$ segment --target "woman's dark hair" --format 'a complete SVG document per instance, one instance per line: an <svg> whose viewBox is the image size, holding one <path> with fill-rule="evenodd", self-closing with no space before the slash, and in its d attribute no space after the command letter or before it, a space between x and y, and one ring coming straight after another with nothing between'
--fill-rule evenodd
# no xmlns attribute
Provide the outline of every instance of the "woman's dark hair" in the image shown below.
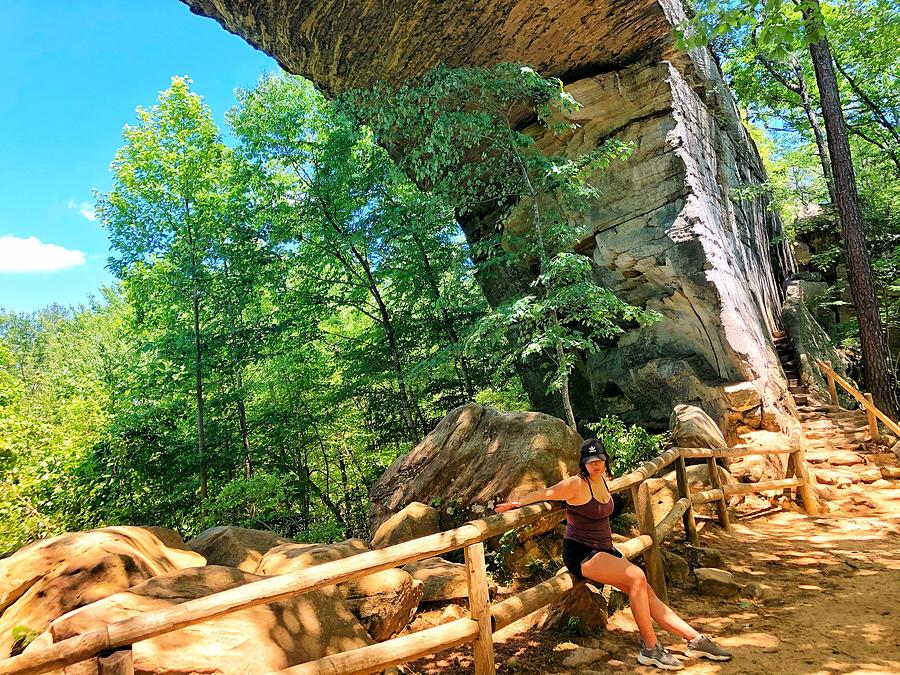
<svg viewBox="0 0 900 675"><path fill-rule="evenodd" d="M588 438L582 443L579 462L579 474L587 480L589 477L586 467L585 458L588 456L597 456L602 454L606 459L606 474L611 475L609 467L609 459L607 451L602 441L596 438Z"/></svg>

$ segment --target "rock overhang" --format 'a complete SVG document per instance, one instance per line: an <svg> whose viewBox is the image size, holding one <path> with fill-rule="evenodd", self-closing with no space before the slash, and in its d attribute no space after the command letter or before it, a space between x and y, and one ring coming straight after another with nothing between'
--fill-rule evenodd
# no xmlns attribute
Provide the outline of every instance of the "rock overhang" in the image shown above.
<svg viewBox="0 0 900 675"><path fill-rule="evenodd" d="M547 76L557 77L567 83L593 74L616 70L656 52L662 55L672 44L672 26L664 8L657 0L573 0L555 3L544 0L473 0L450 3L432 0L398 0L391 2L364 0L310 0L290 2L286 0L182 0L194 13L216 19L223 27L275 58L286 71L307 77L328 95L383 80L402 80L419 75L442 62L450 66L489 66L504 62L523 62Z"/></svg>

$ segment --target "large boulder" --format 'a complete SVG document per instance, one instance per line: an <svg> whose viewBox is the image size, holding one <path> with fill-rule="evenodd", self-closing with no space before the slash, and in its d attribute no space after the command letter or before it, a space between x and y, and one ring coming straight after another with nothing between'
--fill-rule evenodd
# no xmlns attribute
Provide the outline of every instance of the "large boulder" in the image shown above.
<svg viewBox="0 0 900 675"><path fill-rule="evenodd" d="M371 644L372 640L348 609L342 595L333 588L313 591L274 603L252 607L137 643L133 647L135 673L202 673L206 675L263 675L314 659ZM182 570L154 578L56 619L31 648L82 634L100 625L175 606L187 601L247 584L262 578L235 568L209 566Z"/></svg>
<svg viewBox="0 0 900 675"><path fill-rule="evenodd" d="M16 646L13 632L38 633L46 629L50 622L68 612L129 588L153 577L185 568L203 566L207 561L199 554L181 549L168 547L147 529L138 527L112 527L83 533L72 533L30 544L0 563L0 589L10 603L0 615L0 655L8 656Z"/></svg>
<svg viewBox="0 0 900 675"><path fill-rule="evenodd" d="M450 562L439 557L433 557L405 565L404 570L410 574L412 578L424 584L423 602L429 602L468 599L467 577L464 565ZM495 582L489 580L489 590L492 595L497 587Z"/></svg>
<svg viewBox="0 0 900 675"><path fill-rule="evenodd" d="M402 630L411 620L423 595L423 584L413 579L407 572L399 569L390 569L337 585L349 608L375 640L381 641ZM265 555L258 566L257 574L270 575L296 572L322 564L347 558L368 551L366 543L356 538L333 544L319 544L315 545L287 544L275 548Z"/></svg>
<svg viewBox="0 0 900 675"><path fill-rule="evenodd" d="M333 544L308 544L288 543L275 547L264 555L254 573L267 576L295 572L325 563L332 562L350 557L370 550L364 541L357 539L351 539Z"/></svg>
<svg viewBox="0 0 900 675"><path fill-rule="evenodd" d="M681 404L674 407L669 422L672 441L675 446L689 448L718 448L727 447L724 437L716 424L708 414L699 407Z"/></svg>
<svg viewBox="0 0 900 675"><path fill-rule="evenodd" d="M544 414L519 412L502 413L492 408L471 404L454 409L409 453L395 460L371 490L370 522L375 530L388 518L413 502L438 505L442 529L447 529L473 517L480 517L497 502L549 485L577 472L578 455L582 439L561 420Z"/></svg>
<svg viewBox="0 0 900 675"><path fill-rule="evenodd" d="M371 544L373 549L383 548L440 532L440 519L438 511L434 508L418 502L412 502L383 522L374 533Z"/></svg>
<svg viewBox="0 0 900 675"><path fill-rule="evenodd" d="M182 540L174 531L163 528L128 526L117 526L82 532L69 533L36 541L18 550L7 553L0 560L0 614L49 571L62 563L75 559L84 552L105 543L114 542L125 542L142 551L157 551L161 542L168 548L182 548L171 544ZM193 555L186 556L167 550L166 555L171 556L172 561L188 561L197 560Z"/></svg>
<svg viewBox="0 0 900 675"><path fill-rule="evenodd" d="M253 573L264 555L270 550L280 545L295 543L288 539L267 531L228 526L218 526L207 529L186 543L186 547L203 555L211 565L218 565L237 568L247 572Z"/></svg>
<svg viewBox="0 0 900 675"><path fill-rule="evenodd" d="M676 447L695 448L724 448L728 445L720 429L708 414L703 410L696 406L680 404L674 407L669 422L672 442Z"/></svg>
<svg viewBox="0 0 900 675"><path fill-rule="evenodd" d="M366 629L370 636L377 641L386 640L406 627L414 616L424 593L424 584L412 578L410 574L400 569L390 569L338 586L344 594L348 607Z"/></svg>
<svg viewBox="0 0 900 675"><path fill-rule="evenodd" d="M747 483L755 483L765 480L784 478L787 461L787 454L781 455L772 455L752 454L736 458L729 464L728 469L731 474L738 482ZM798 434L789 435L778 432L759 430L743 435L741 444L735 447L743 449L751 449L755 448L766 449L781 447L787 450L797 447L799 440Z"/></svg>

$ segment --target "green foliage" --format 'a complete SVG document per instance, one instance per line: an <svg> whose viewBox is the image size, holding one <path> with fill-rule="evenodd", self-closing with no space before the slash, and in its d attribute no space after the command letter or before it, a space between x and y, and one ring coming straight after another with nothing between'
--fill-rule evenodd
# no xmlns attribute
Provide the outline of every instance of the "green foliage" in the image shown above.
<svg viewBox="0 0 900 675"><path fill-rule="evenodd" d="M485 388L477 391L474 401L480 405L493 407L501 411L525 411L530 410L530 404L520 382L516 377L506 383L504 388Z"/></svg>
<svg viewBox="0 0 900 675"><path fill-rule="evenodd" d="M509 576L509 570L507 564L510 557L515 551L518 545L518 533L515 529L504 533L499 539L496 545L486 547L485 552L485 558L487 569L492 576L498 579L507 579Z"/></svg>
<svg viewBox="0 0 900 675"><path fill-rule="evenodd" d="M257 474L249 478L236 479L223 485L213 499L209 507L208 516L210 525L226 523L248 528L283 531L287 529L282 520L288 513L288 488L283 478L273 475Z"/></svg>
<svg viewBox="0 0 900 675"><path fill-rule="evenodd" d="M28 646L32 642L41 634L41 631L30 628L26 626L20 625L12 627L12 632L13 645L10 652L10 656L15 656L21 654Z"/></svg>
<svg viewBox="0 0 900 675"><path fill-rule="evenodd" d="M570 616L563 627L562 632L567 635L578 638L587 636L590 634L590 630L586 627L581 619L576 616Z"/></svg>
<svg viewBox="0 0 900 675"><path fill-rule="evenodd" d="M720 52L724 74L753 125L750 131L762 151L769 177L765 187L788 226L789 237L810 240L822 233L798 231L791 223L804 205L832 201L837 197L829 187L830 162L822 130L820 148L816 142L813 121L822 126L819 96L808 47L811 42L826 36L836 70L842 110L850 140L856 184L875 277L876 299L888 334L900 328L900 294L893 289L897 273L897 240L900 228L900 134L900 51L895 47L900 39L900 11L893 0L836 0L789 2L782 0L753 0L724 3L704 0L697 5L696 15L681 26L682 47L693 48L709 43ZM834 285L845 262L839 227L834 229L833 246L819 249L811 263L826 281ZM849 350L858 349L858 337L849 325L835 333L835 339Z"/></svg>
<svg viewBox="0 0 900 675"><path fill-rule="evenodd" d="M587 427L596 433L598 438L603 442L610 457L610 469L615 477L626 474L634 469L642 463L658 456L662 451L662 445L665 440L665 434L652 435L645 429L637 425L626 426L619 418L612 416L607 416L594 423L588 423Z"/></svg>
<svg viewBox="0 0 900 675"><path fill-rule="evenodd" d="M493 68L434 68L419 80L395 87L383 82L368 90L347 93L340 104L372 128L377 138L388 146L403 146L402 167L464 218L489 205L497 212L495 231L484 239L476 255L483 275L494 265L508 265L520 270L536 266L537 272L526 295L511 298L482 319L469 339L469 353L501 353L505 371L513 367L515 359L549 362L548 390L561 392L569 423L574 427L574 416L568 400L568 377L580 355L597 351L602 340L624 332L623 324L646 325L659 318L655 313L629 305L594 282L590 259L571 251L578 232L575 223L599 194L596 181L613 162L626 159L631 147L613 139L593 151L572 157L546 154L535 144L535 135L518 130L521 120L536 117L542 133L572 133L577 127L567 116L579 107L558 80L543 78L530 68L516 64L502 64Z"/></svg>
<svg viewBox="0 0 900 675"><path fill-rule="evenodd" d="M98 215L110 234L113 255L110 266L122 282L99 303L76 310L53 308L36 315L0 315L0 551L64 531L120 523L166 525L189 537L208 525L230 523L273 530L306 541L331 541L368 532L368 491L390 463L450 409L479 395L519 405L524 394L514 374L491 367L484 355L465 355L463 347L473 324L486 310L466 245L447 205L415 188L370 134L341 116L308 82L288 76L268 76L252 91L240 93L239 104L228 117L236 147L226 147L208 109L185 78L175 78L153 108L141 109L113 163L114 188L98 198Z"/></svg>

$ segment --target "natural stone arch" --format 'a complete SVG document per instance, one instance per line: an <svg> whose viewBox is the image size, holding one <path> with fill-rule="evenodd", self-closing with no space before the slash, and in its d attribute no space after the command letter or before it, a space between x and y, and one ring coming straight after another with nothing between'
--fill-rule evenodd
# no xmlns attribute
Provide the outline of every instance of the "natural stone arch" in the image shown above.
<svg viewBox="0 0 900 675"><path fill-rule="evenodd" d="M665 319L649 329L629 332L603 353L587 358L573 378L576 413L589 418L615 412L627 420L664 428L675 403L699 404L726 429L743 421L770 427L787 424L791 407L770 335L779 323L781 283L794 267L790 252L781 243L781 225L760 199L732 201L734 187L765 180L760 158L710 52L702 48L685 53L675 48L672 27L685 16L680 0L545 3L537 0L473 0L466 2L335 0L183 0L195 12L208 16L276 58L286 70L308 77L329 95L384 79L397 81L418 75L441 61L453 66L519 61L562 79L583 108L574 115L582 129L566 140L544 136L539 143L569 153L585 152L611 136L636 143L636 153L602 179L603 195L580 225L578 249L593 258L597 279L629 302L659 310ZM497 303L526 287L528 280L505 277L482 283L490 302ZM556 411L556 402L545 397L539 373L523 372L524 383L538 409ZM480 239L483 222L477 217L461 223L470 242Z"/></svg>

